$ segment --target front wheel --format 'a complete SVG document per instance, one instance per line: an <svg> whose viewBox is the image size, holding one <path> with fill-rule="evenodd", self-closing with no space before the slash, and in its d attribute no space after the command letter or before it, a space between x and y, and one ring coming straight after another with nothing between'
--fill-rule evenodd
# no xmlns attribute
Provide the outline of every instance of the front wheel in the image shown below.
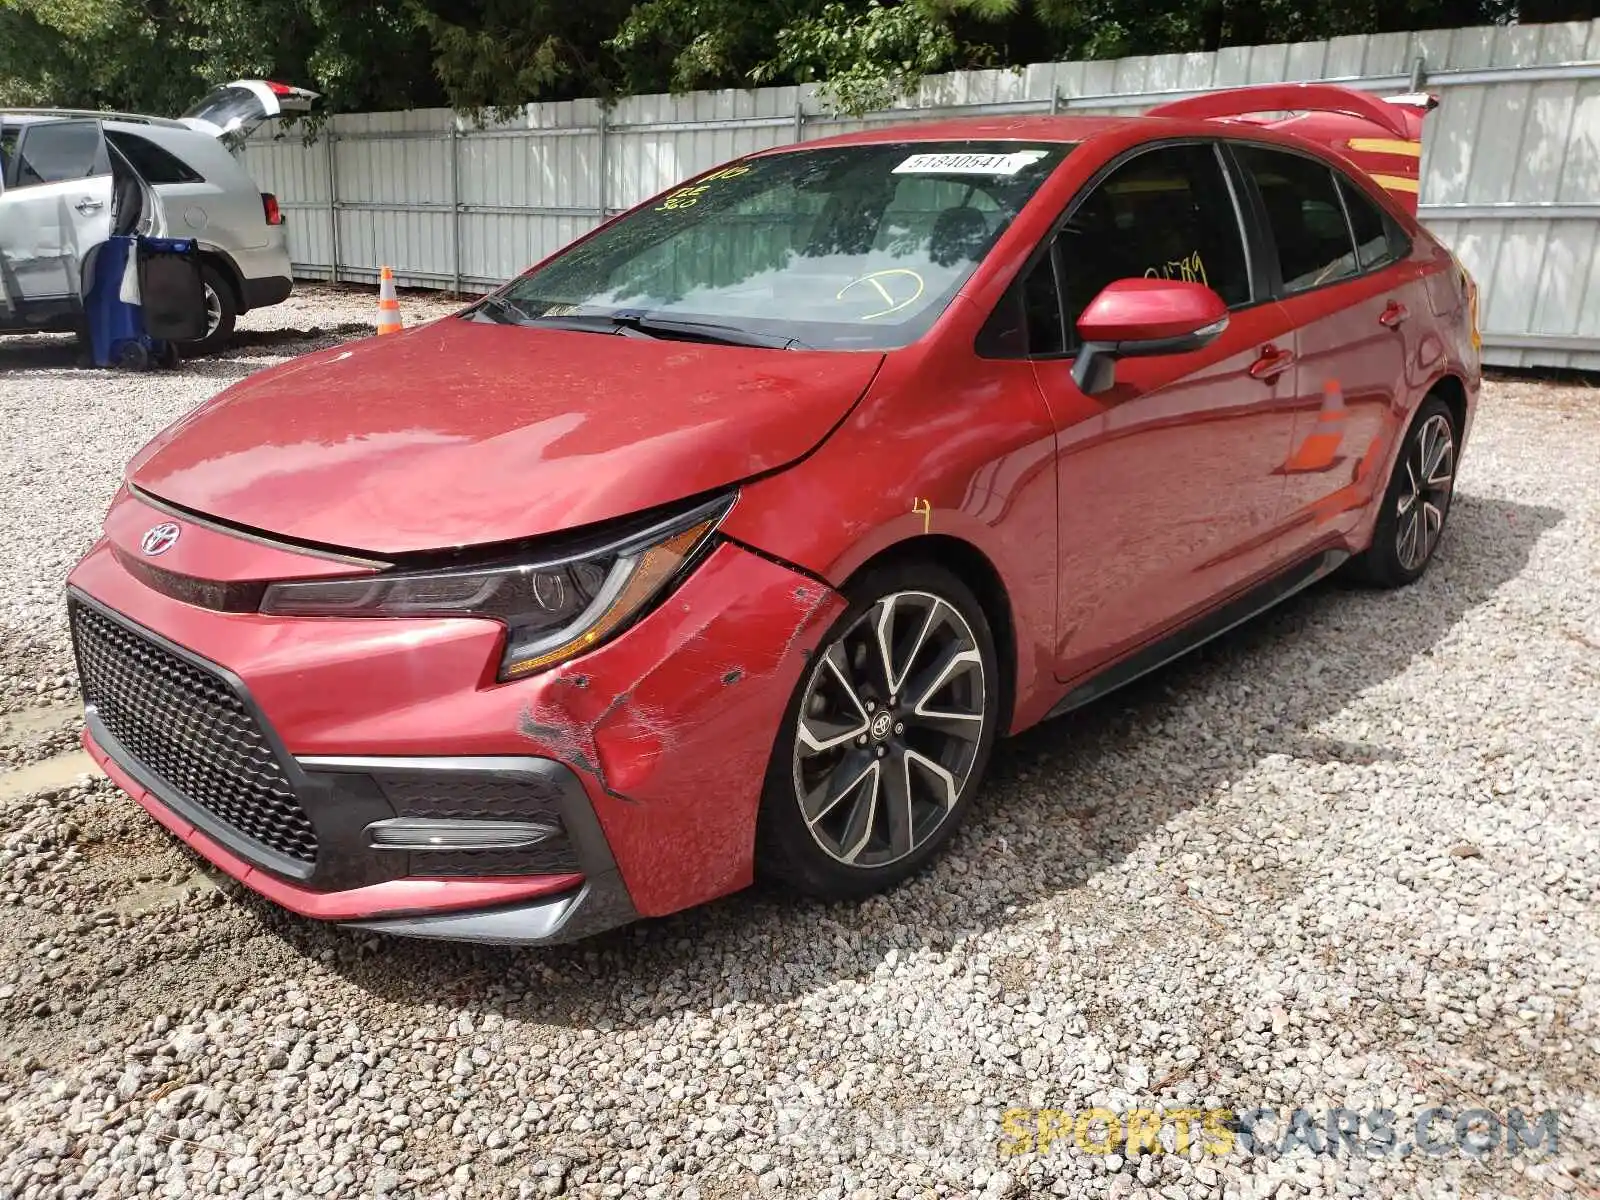
<svg viewBox="0 0 1600 1200"><path fill-rule="evenodd" d="M1450 408L1438 396L1430 396L1423 402L1412 422L1383 499L1371 546L1352 562L1352 571L1360 578L1379 587L1398 588L1414 582L1424 574L1439 544L1452 502L1459 435Z"/></svg>
<svg viewBox="0 0 1600 1200"><path fill-rule="evenodd" d="M985 772L997 731L1001 683L992 630L980 604L958 577L933 565L900 565L872 571L845 590L851 606L827 634L787 708L765 784L757 836L758 870L809 895L825 899L855 898L883 890L911 875L936 854L958 826Z"/></svg>

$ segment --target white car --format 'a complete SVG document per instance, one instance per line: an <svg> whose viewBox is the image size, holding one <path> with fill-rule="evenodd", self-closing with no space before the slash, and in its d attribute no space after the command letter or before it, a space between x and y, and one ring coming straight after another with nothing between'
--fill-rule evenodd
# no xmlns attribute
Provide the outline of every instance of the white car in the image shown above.
<svg viewBox="0 0 1600 1200"><path fill-rule="evenodd" d="M0 110L0 332L82 331L83 301L95 249L114 232L197 239L206 287L207 335L188 350L205 353L228 343L238 314L284 301L293 287L282 214L274 195L261 192L228 148L232 138L269 119L309 110L318 94L279 83L243 79L216 89L179 119L73 110Z"/></svg>

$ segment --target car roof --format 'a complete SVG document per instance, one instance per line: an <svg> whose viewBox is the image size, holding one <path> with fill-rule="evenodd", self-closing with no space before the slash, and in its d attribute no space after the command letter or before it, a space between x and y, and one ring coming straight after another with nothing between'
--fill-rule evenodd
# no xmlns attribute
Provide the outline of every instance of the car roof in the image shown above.
<svg viewBox="0 0 1600 1200"><path fill-rule="evenodd" d="M26 112L20 112L0 110L0 121L9 126L19 126L48 123L66 119L60 116Z"/></svg>
<svg viewBox="0 0 1600 1200"><path fill-rule="evenodd" d="M0 109L0 119L9 125L33 124L69 120L93 119L109 126L142 127L157 127L179 129L190 128L180 121L160 117L112 111L68 109L19 108L7 110Z"/></svg>

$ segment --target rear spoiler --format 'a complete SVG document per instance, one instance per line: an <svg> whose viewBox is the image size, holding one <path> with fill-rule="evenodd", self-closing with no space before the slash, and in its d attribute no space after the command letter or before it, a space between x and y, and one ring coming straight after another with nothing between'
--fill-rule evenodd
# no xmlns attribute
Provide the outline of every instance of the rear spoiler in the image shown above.
<svg viewBox="0 0 1600 1200"><path fill-rule="evenodd" d="M1156 106L1146 113L1151 116L1240 121L1292 134L1340 152L1356 163L1412 215L1417 214L1424 119L1439 104L1436 97L1422 92L1384 98L1333 84L1300 83L1267 85L1213 92Z"/></svg>

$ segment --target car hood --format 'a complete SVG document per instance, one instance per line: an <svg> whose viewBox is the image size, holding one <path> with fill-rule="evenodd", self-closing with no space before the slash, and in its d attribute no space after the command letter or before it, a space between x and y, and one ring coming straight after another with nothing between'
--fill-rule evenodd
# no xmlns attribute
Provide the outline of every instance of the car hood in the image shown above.
<svg viewBox="0 0 1600 1200"><path fill-rule="evenodd" d="M614 518L727 485L784 466L813 449L859 400L883 359L881 354L758 349L482 323L451 317L392 336L316 353L255 375L221 393L158 436L129 465L129 482L155 497L222 521L304 542L388 555L526 538Z"/></svg>

